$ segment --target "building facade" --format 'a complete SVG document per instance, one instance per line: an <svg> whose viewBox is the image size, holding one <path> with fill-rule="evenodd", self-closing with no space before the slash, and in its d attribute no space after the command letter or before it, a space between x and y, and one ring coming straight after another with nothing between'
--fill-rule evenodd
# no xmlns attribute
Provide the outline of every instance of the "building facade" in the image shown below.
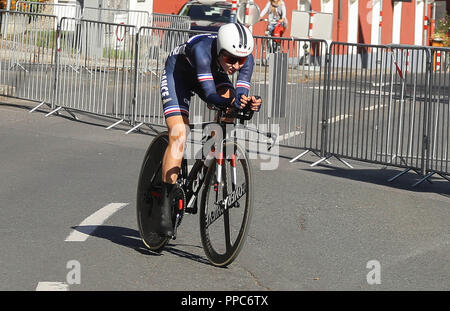
<svg viewBox="0 0 450 311"><path fill-rule="evenodd" d="M293 10L314 11L318 12L333 13L333 24L332 41L373 44L391 44L429 45L430 34L433 32L433 22L450 11L450 0L327 0L284 0L288 14L288 19L291 20ZM159 13L176 14L187 0L153 0L153 11ZM265 26L264 22L259 22L253 28L255 35L264 35ZM268 0L253 0L262 9ZM284 36L291 36L288 29Z"/></svg>

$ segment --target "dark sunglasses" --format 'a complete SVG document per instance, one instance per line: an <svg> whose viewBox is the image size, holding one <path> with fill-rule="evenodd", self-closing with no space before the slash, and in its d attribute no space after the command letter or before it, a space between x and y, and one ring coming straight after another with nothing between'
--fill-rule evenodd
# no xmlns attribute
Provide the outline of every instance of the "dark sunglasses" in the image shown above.
<svg viewBox="0 0 450 311"><path fill-rule="evenodd" d="M223 58L226 63L230 64L234 64L237 62L239 62L240 65L243 65L246 61L248 57L237 57L230 55L227 53L222 53Z"/></svg>

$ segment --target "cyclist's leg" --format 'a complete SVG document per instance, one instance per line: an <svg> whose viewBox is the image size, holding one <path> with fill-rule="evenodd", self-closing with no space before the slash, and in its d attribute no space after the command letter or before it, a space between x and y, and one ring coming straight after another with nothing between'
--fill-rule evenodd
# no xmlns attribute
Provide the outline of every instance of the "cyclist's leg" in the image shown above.
<svg viewBox="0 0 450 311"><path fill-rule="evenodd" d="M181 165L189 124L189 108L191 93L190 88L183 79L182 74L168 70L166 65L166 69L162 84L167 85L162 94L163 108L165 119L169 134L169 143L163 158L162 174L162 181L166 183L173 184L176 182Z"/></svg>
<svg viewBox="0 0 450 311"><path fill-rule="evenodd" d="M169 136L169 142L163 158L162 169L162 180L164 183L173 184L176 182L181 166L185 145L187 134L187 129L189 125L189 120L187 116L183 115L172 115L166 119L166 124L168 128Z"/></svg>
<svg viewBox="0 0 450 311"><path fill-rule="evenodd" d="M282 22L282 29L280 35L282 38L285 32L288 27L288 23L286 20Z"/></svg>
<svg viewBox="0 0 450 311"><path fill-rule="evenodd" d="M170 194L178 177L182 161L187 134L187 130L189 123L189 104L191 94L189 90L189 86L183 80L183 75L174 71L177 60L176 56L171 56L166 63L166 67L161 80L161 92L164 114L169 134L169 142L163 157L162 166L162 188L161 217L160 228L158 228L157 233L167 236L173 235L173 226L172 222Z"/></svg>
<svg viewBox="0 0 450 311"><path fill-rule="evenodd" d="M269 36L273 36L273 33L276 23L270 22L268 25L268 30Z"/></svg>
<svg viewBox="0 0 450 311"><path fill-rule="evenodd" d="M172 201L170 197L171 194L179 173L182 161L184 151L184 147L186 139L186 134L185 125L190 124L187 116L175 115L166 119L166 123L169 131L169 142L163 157L162 166L162 189L161 212L161 217L160 226L157 230L157 233L164 236L172 236L173 234L174 225L172 222Z"/></svg>

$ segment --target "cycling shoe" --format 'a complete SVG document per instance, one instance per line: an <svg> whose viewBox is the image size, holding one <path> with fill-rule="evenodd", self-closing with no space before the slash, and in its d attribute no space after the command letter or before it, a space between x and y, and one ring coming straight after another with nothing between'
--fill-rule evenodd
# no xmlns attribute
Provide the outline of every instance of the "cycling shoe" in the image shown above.
<svg viewBox="0 0 450 311"><path fill-rule="evenodd" d="M163 190L161 202L159 205L159 210L156 214L159 219L159 224L158 221L155 227L155 231L158 235L166 237L172 237L174 233L174 227L172 221L172 210L171 201L172 201L170 196L173 185L163 183Z"/></svg>

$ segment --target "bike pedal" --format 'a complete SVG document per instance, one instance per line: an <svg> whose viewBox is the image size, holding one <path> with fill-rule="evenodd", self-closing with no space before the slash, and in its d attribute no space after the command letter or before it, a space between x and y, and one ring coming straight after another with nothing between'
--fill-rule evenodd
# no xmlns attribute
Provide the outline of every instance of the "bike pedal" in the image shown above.
<svg viewBox="0 0 450 311"><path fill-rule="evenodd" d="M175 222L173 234L171 238L173 240L175 240L177 235L177 229L179 222L180 218L180 214L177 214L176 216L176 220Z"/></svg>

